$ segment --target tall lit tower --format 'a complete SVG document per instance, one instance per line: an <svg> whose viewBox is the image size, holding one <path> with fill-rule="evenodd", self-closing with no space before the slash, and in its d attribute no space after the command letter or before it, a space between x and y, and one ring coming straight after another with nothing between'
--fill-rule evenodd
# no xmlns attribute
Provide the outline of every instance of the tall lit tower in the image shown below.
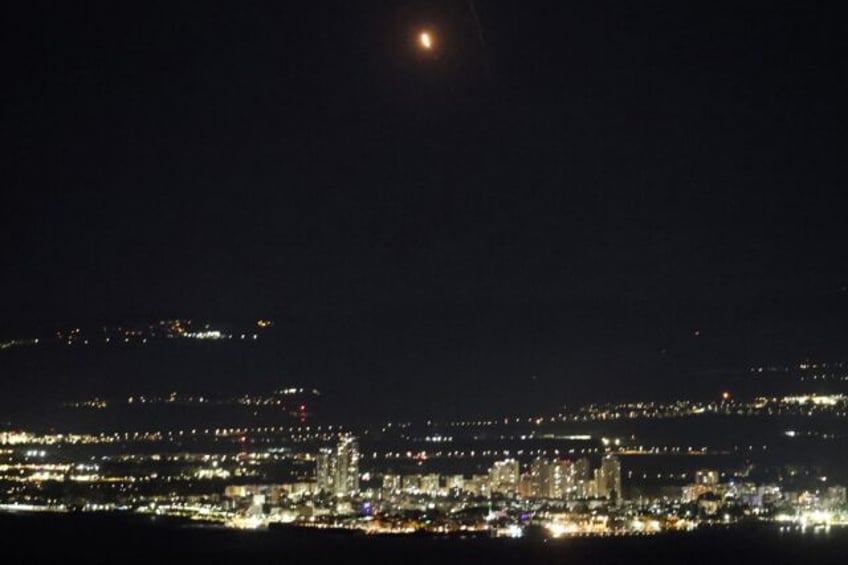
<svg viewBox="0 0 848 565"><path fill-rule="evenodd" d="M327 493L336 493L335 482L337 462L334 451L329 448L322 448L316 456L316 481L318 490Z"/></svg>
<svg viewBox="0 0 848 565"><path fill-rule="evenodd" d="M338 497L356 496L359 492L359 462L360 456L357 439L351 435L346 435L341 437L337 446L335 455L336 461L335 492Z"/></svg>
<svg viewBox="0 0 848 565"><path fill-rule="evenodd" d="M341 437L335 448L322 448L316 456L316 482L319 490L337 497L345 497L354 496L359 493L359 463L360 455L356 438L350 434Z"/></svg>
<svg viewBox="0 0 848 565"><path fill-rule="evenodd" d="M531 462L530 473L531 486L530 491L531 496L535 498L552 498L556 487L555 478L555 471L560 468L543 457L538 457Z"/></svg>
<svg viewBox="0 0 848 565"><path fill-rule="evenodd" d="M598 475L598 483L597 488L599 496L604 496L617 503L621 501L622 497L621 476L621 467L619 459L613 455L608 455L603 458Z"/></svg>
<svg viewBox="0 0 848 565"><path fill-rule="evenodd" d="M494 493L509 494L514 494L518 491L519 475L519 462L513 459L507 459L495 462L489 471L489 475L490 491Z"/></svg>

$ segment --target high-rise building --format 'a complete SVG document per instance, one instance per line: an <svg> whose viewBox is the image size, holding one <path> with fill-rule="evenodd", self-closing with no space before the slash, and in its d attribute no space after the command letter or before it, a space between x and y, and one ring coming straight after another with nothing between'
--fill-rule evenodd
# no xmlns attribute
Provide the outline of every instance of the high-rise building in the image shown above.
<svg viewBox="0 0 848 565"><path fill-rule="evenodd" d="M440 476L437 474L429 474L421 476L419 489L421 493L430 496L435 496L439 494L440 490Z"/></svg>
<svg viewBox="0 0 848 565"><path fill-rule="evenodd" d="M607 455L602 459L600 468L596 469L595 473L597 496L607 498L616 503L620 502L622 498L621 481L621 467L619 459L613 455Z"/></svg>
<svg viewBox="0 0 848 565"><path fill-rule="evenodd" d="M329 448L322 448L317 455L316 460L316 480L318 492L322 492L335 494L336 460L333 450Z"/></svg>
<svg viewBox="0 0 848 565"><path fill-rule="evenodd" d="M421 475L417 474L410 475L404 475L402 478L402 492L409 494L418 494L420 490L421 486Z"/></svg>
<svg viewBox="0 0 848 565"><path fill-rule="evenodd" d="M382 483L382 490L384 495L395 495L401 492L401 476L393 474L387 474L383 476Z"/></svg>
<svg viewBox="0 0 848 565"><path fill-rule="evenodd" d="M556 476L559 469L558 464L553 463L542 457L538 457L531 462L530 473L530 497L535 498L555 498L558 490L556 482Z"/></svg>
<svg viewBox="0 0 848 565"><path fill-rule="evenodd" d="M469 493L475 496L479 496L488 497L491 493L490 482L491 478L490 475L472 475L469 479L464 481L464 490Z"/></svg>
<svg viewBox="0 0 848 565"><path fill-rule="evenodd" d="M517 460L511 459L504 460L495 462L489 472L490 493L513 494L517 493L519 480L519 464Z"/></svg>
<svg viewBox="0 0 848 565"><path fill-rule="evenodd" d="M522 473L519 478L518 491L518 496L525 499L534 497L533 489L534 487L534 482L532 478L530 473Z"/></svg>
<svg viewBox="0 0 848 565"><path fill-rule="evenodd" d="M463 475L451 475L446 478L446 486L449 491L463 491L465 484L465 479Z"/></svg>
<svg viewBox="0 0 848 565"><path fill-rule="evenodd" d="M355 437L349 435L341 438L335 449L325 448L321 449L316 458L316 480L318 490L340 497L355 496L359 491L359 457L358 443Z"/></svg>
<svg viewBox="0 0 848 565"><path fill-rule="evenodd" d="M589 459L584 457L574 462L572 466L573 472L572 474L575 481L585 481L590 479L590 473L591 467Z"/></svg>
<svg viewBox="0 0 848 565"><path fill-rule="evenodd" d="M554 461L553 476L553 483L551 493L552 498L562 499L571 498L570 494L572 494L574 489L573 468L572 462L568 460Z"/></svg>
<svg viewBox="0 0 848 565"><path fill-rule="evenodd" d="M590 474L591 468L590 461L585 457L575 461L571 466L570 480L573 486L566 496L570 499L581 499L595 497L596 488L595 490L596 483L591 478Z"/></svg>
<svg viewBox="0 0 848 565"><path fill-rule="evenodd" d="M336 451L336 457L338 462L336 470L336 495L341 497L348 496L356 496L359 492L359 460L360 456L358 446L358 442L354 436L347 435L340 438Z"/></svg>
<svg viewBox="0 0 848 565"><path fill-rule="evenodd" d="M601 468L597 468L593 470L593 475L594 491L595 495L602 498L606 498L608 494L606 488L606 482L603 476L603 472Z"/></svg>

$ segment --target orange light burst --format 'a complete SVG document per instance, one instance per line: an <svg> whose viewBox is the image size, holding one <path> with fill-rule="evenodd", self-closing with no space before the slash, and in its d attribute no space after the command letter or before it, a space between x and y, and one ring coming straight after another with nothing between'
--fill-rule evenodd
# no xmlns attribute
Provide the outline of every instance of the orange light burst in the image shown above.
<svg viewBox="0 0 848 565"><path fill-rule="evenodd" d="M420 33L419 37L419 41L420 45L423 49L429 50L433 48L433 40L430 33L425 31Z"/></svg>

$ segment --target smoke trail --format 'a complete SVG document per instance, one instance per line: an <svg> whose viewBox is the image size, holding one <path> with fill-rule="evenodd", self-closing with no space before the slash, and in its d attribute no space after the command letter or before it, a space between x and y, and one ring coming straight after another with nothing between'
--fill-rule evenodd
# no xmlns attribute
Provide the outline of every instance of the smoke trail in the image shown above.
<svg viewBox="0 0 848 565"><path fill-rule="evenodd" d="M478 39L480 43L481 47L486 48L486 43L482 27L477 9L474 0L468 0L468 5L474 21L475 29Z"/></svg>

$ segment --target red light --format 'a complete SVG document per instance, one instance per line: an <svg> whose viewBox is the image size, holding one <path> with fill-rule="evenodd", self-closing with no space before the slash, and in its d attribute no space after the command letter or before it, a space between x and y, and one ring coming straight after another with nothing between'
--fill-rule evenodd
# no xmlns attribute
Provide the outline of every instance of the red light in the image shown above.
<svg viewBox="0 0 848 565"><path fill-rule="evenodd" d="M301 411L305 411L305 405L301 405L300 408Z"/></svg>

